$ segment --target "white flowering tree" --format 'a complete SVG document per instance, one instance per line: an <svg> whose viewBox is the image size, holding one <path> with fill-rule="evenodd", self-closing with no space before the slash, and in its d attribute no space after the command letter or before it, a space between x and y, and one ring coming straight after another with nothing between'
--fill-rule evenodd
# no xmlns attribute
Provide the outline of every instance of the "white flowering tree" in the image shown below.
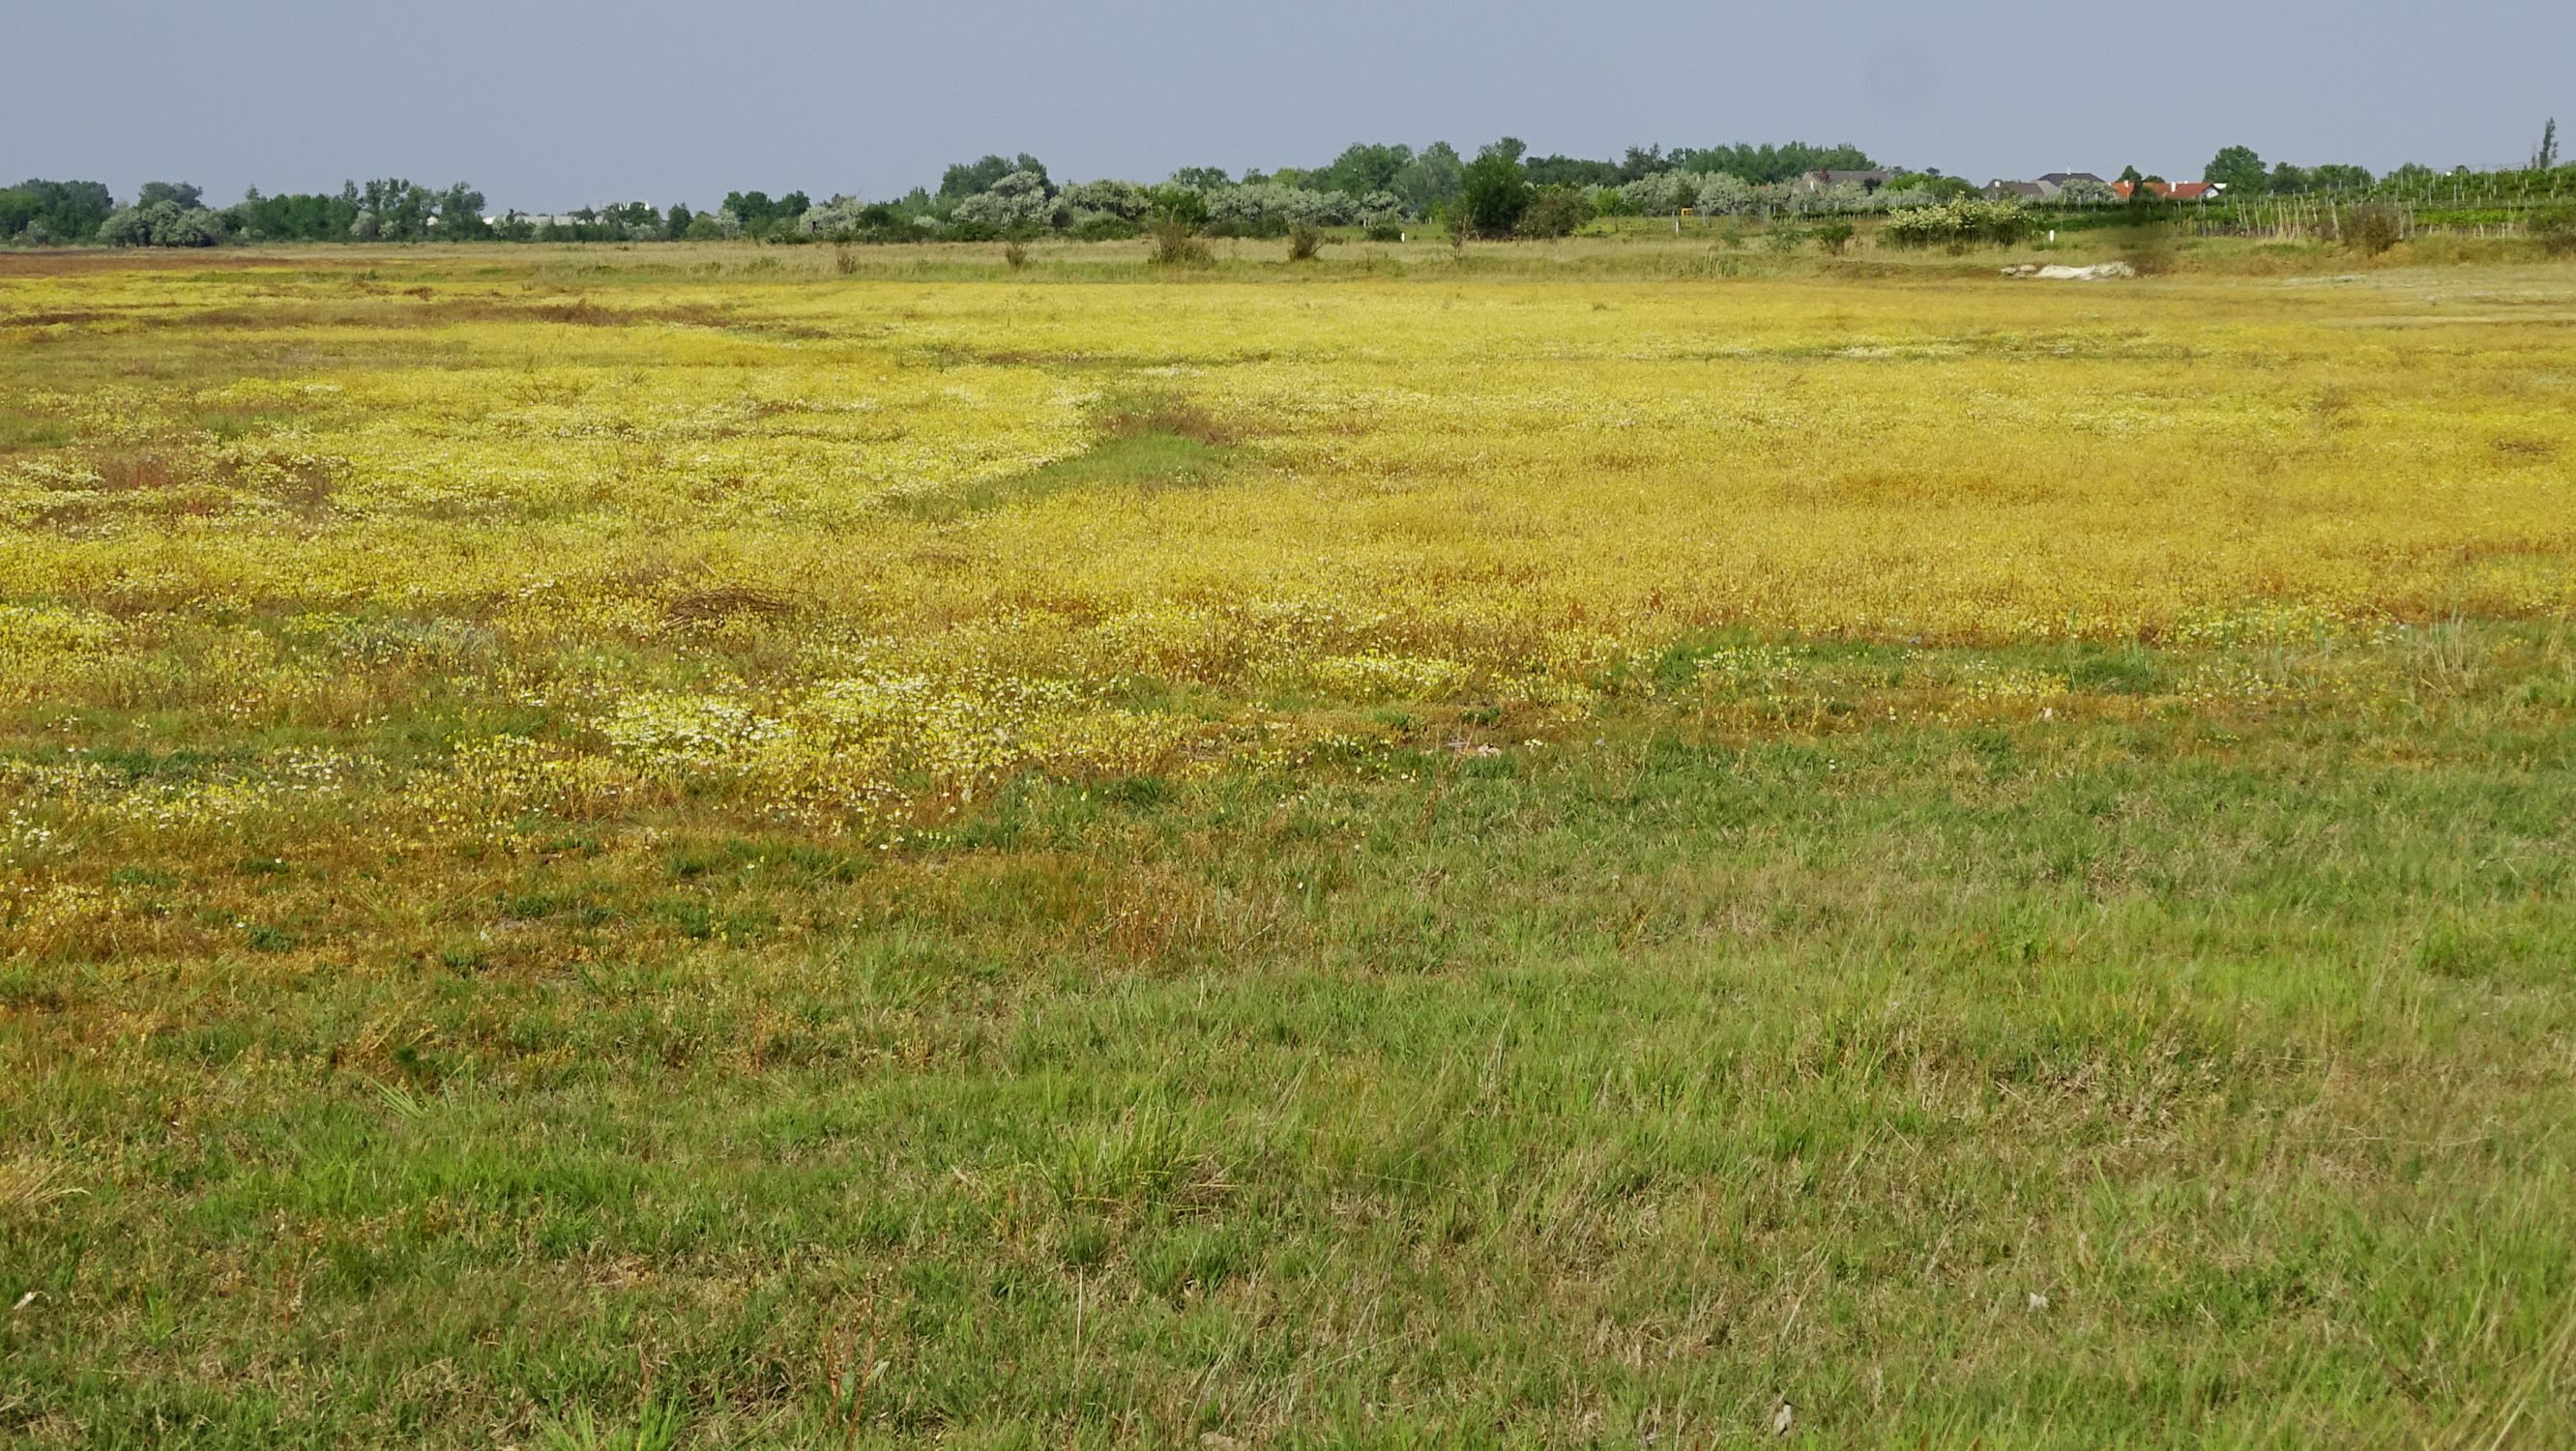
<svg viewBox="0 0 2576 1451"><path fill-rule="evenodd" d="M141 206L127 206L98 224L98 240L114 247L208 247L224 240L224 219L201 206L189 206L166 198Z"/></svg>
<svg viewBox="0 0 2576 1451"><path fill-rule="evenodd" d="M1077 226L1085 217L1104 216L1131 223L1142 223L1153 211L1153 199L1148 189L1132 182L1104 179L1064 187L1055 197L1058 208L1069 213Z"/></svg>
<svg viewBox="0 0 2576 1451"><path fill-rule="evenodd" d="M810 208L796 219L796 228L803 236L828 239L848 236L860 229L862 204L858 197L851 195L836 195L827 202Z"/></svg>
<svg viewBox="0 0 2576 1451"><path fill-rule="evenodd" d="M1624 209L1638 215L1653 216L1672 215L1683 207L1695 205L1697 194L1696 180L1685 172L1668 170L1649 174L1619 187Z"/></svg>
<svg viewBox="0 0 2576 1451"><path fill-rule="evenodd" d="M1718 215L1740 215L1753 210L1756 204L1755 188L1741 178L1723 171L1698 174L1696 181L1696 205L1703 214Z"/></svg>
<svg viewBox="0 0 2576 1451"><path fill-rule="evenodd" d="M1051 227L1056 207L1053 191L1044 176L1024 169L1004 176L985 191L959 202L953 217L959 223L987 226L999 231L1013 232Z"/></svg>

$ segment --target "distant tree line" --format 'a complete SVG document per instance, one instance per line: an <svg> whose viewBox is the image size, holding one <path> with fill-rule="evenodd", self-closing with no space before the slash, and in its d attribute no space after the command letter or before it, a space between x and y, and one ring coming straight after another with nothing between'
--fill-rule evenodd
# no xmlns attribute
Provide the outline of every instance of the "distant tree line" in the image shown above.
<svg viewBox="0 0 2576 1451"><path fill-rule="evenodd" d="M478 239L492 234L483 217L484 194L461 182L439 191L398 178L346 183L338 194L265 195L253 187L240 203L219 209L206 206L200 186L182 182L146 182L132 202L120 207L102 183L31 180L0 191L0 241L22 245L209 246L228 241L401 241Z"/></svg>
<svg viewBox="0 0 2576 1451"><path fill-rule="evenodd" d="M1005 239L1049 235L1108 240L1170 230L1188 236L1283 236L1302 228L1355 228L1390 238L1414 223L1438 222L1461 236L1560 236L1597 217L1803 215L1953 209L1979 190L1936 169L1885 171L1855 145L1781 144L1629 148L1615 160L1532 154L1509 137L1466 156L1450 144L1355 143L1323 165L1233 174L1219 167L1186 167L1157 183L1107 179L1060 185L1036 156L991 154L947 167L938 183L887 201L738 189L709 211L626 202L542 216L486 214L484 194L461 181L439 190L399 178L347 183L336 193L265 195L255 188L231 207L209 207L195 184L152 181L123 206L98 182L32 180L0 190L0 244L201 247L229 242L608 241L722 240L872 242ZM2362 166L2270 164L2245 145L2222 149L2203 172L2232 201L2324 193L2428 203L2515 205L2576 196L2576 166L2559 166L2554 121L2521 171L2476 173L2407 166L2378 178ZM2112 203L2110 187L2078 179L2060 189L2059 209ZM2131 167L2124 179L2153 183Z"/></svg>
<svg viewBox="0 0 2576 1451"><path fill-rule="evenodd" d="M484 214L484 195L463 182L438 190L399 178L345 183L338 193L250 193L230 207L210 207L195 184L154 181L121 206L102 183L34 180L0 191L0 245L210 246L225 242L492 240L972 240L1055 232L1097 238L1138 235L1161 219L1179 219L1210 235L1278 236L1299 225L1393 228L1436 217L1497 231L1525 216L1524 186L1550 226L1599 213L1597 195L1663 172L1731 176L1756 187L1822 168L1866 168L1871 159L1853 146L1747 145L1706 148L1632 148L1616 162L1526 155L1519 141L1506 141L1479 153L1487 171L1478 222L1465 205L1473 163L1450 144L1356 143L1325 165L1233 174L1219 167L1188 167L1157 183L1104 180L1059 186L1036 156L994 154L947 167L938 184L880 203L840 194L818 202L804 192L734 191L713 211L620 204L539 217Z"/></svg>

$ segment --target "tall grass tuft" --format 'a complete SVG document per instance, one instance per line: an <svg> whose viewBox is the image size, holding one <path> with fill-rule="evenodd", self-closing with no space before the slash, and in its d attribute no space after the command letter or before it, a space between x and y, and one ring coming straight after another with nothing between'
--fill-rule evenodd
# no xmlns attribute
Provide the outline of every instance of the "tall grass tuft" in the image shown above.
<svg viewBox="0 0 2576 1451"><path fill-rule="evenodd" d="M2391 250L2402 237L2402 221L2395 208L2382 205L2366 205L2352 208L2342 213L2339 225L2340 240L2366 256L2379 256Z"/></svg>
<svg viewBox="0 0 2576 1451"><path fill-rule="evenodd" d="M1154 221L1149 232L1153 245L1148 259L1157 266L1209 266L1213 260L1210 250L1187 220L1176 216L1166 215Z"/></svg>
<svg viewBox="0 0 2576 1451"><path fill-rule="evenodd" d="M2558 257L2576 256L2576 205L2561 205L2538 212L2530 221L2528 229L2549 256Z"/></svg>

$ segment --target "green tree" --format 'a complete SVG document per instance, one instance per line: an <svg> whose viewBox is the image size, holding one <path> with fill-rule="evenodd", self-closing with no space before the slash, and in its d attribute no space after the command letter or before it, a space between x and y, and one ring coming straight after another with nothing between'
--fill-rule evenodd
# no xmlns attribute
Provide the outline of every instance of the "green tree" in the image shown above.
<svg viewBox="0 0 2576 1451"><path fill-rule="evenodd" d="M1232 185L1231 177L1222 167L1184 167L1175 171L1169 179L1171 185L1203 191L1209 191Z"/></svg>
<svg viewBox="0 0 2576 1451"><path fill-rule="evenodd" d="M1174 228L1179 235L1194 235L1207 221L1209 209L1206 194L1197 188L1176 183L1150 189L1151 215L1156 223Z"/></svg>
<svg viewBox="0 0 2576 1451"><path fill-rule="evenodd" d="M155 194L153 200L117 211L100 223L96 239L110 246L198 247L216 245L224 236L224 221L211 211L200 206L182 206L169 189Z"/></svg>
<svg viewBox="0 0 2576 1451"><path fill-rule="evenodd" d="M1534 186L1615 187L1623 181L1620 165L1612 162L1556 155L1527 158L1523 165Z"/></svg>
<svg viewBox="0 0 2576 1451"><path fill-rule="evenodd" d="M486 199L483 193L460 181L438 194L435 205L436 235L444 241L465 241L483 236L488 231L481 214Z"/></svg>
<svg viewBox="0 0 2576 1451"><path fill-rule="evenodd" d="M106 185L82 181L65 182L31 179L16 186L0 190L0 240L71 243L93 240L101 223L118 209Z"/></svg>
<svg viewBox="0 0 2576 1451"><path fill-rule="evenodd" d="M1726 173L1757 184L1774 183L1817 170L1870 170L1877 165L1866 152L1852 145L1817 146L1795 141L1780 145L1765 144L1758 147L1744 144L1706 148L1679 148L1670 153L1664 164L1697 173Z"/></svg>
<svg viewBox="0 0 2576 1451"><path fill-rule="evenodd" d="M152 181L143 185L134 204L138 208L147 208L161 202L168 202L183 210L202 206L202 188L192 183Z"/></svg>
<svg viewBox="0 0 2576 1451"><path fill-rule="evenodd" d="M1482 236L1509 236L1533 200L1533 189L1520 159L1527 148L1516 138L1506 137L1482 149L1474 162L1468 164L1463 173L1459 210L1468 230Z"/></svg>
<svg viewBox="0 0 2576 1451"><path fill-rule="evenodd" d="M1306 183L1313 188L1359 196L1391 189L1394 180L1414 158L1410 147L1402 144L1361 144L1349 146L1329 165L1311 174Z"/></svg>
<svg viewBox="0 0 2576 1451"><path fill-rule="evenodd" d="M1464 162L1454 147L1444 141L1426 146L1392 181L1389 188L1415 216L1425 216L1454 200L1458 196L1463 182Z"/></svg>
<svg viewBox="0 0 2576 1451"><path fill-rule="evenodd" d="M943 202L953 203L988 190L1004 177L1022 172L1034 173L1041 182L1049 182L1046 168L1032 155L1023 152L1015 159L989 154L973 162L952 165L944 171L938 195Z"/></svg>
<svg viewBox="0 0 2576 1451"><path fill-rule="evenodd" d="M2267 172L2263 161L2252 148L2236 144L2220 150L2204 169L2204 180L2222 184L2230 193L2251 194L2263 191L2267 183Z"/></svg>
<svg viewBox="0 0 2576 1451"><path fill-rule="evenodd" d="M1591 217L1592 210L1579 188L1562 184L1534 187L1529 203L1515 226L1520 235L1544 238L1567 237Z"/></svg>

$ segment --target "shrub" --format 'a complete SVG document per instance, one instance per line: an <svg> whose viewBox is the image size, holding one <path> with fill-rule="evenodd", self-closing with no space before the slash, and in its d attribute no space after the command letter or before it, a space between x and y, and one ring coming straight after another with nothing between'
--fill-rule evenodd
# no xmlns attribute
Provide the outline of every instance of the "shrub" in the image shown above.
<svg viewBox="0 0 2576 1451"><path fill-rule="evenodd" d="M1398 217L1389 216L1369 223L1364 234L1368 240L1375 242L1397 242L1403 240L1404 230L1402 221Z"/></svg>
<svg viewBox="0 0 2576 1451"><path fill-rule="evenodd" d="M205 208L186 206L166 198L116 211L99 224L98 241L111 246L199 247L215 245L224 238L223 219Z"/></svg>
<svg viewBox="0 0 2576 1451"><path fill-rule="evenodd" d="M1056 202L1076 218L1077 229L1095 214L1105 215L1134 225L1142 223L1156 208L1154 191L1138 184L1115 180L1098 180L1065 187L1057 193Z"/></svg>
<svg viewBox="0 0 2576 1451"><path fill-rule="evenodd" d="M1528 208L1523 214L1518 225L1519 234L1532 237L1555 238L1571 235L1591 214L1592 208L1580 190L1571 186L1552 185L1537 189Z"/></svg>
<svg viewBox="0 0 2576 1451"><path fill-rule="evenodd" d="M2340 239L2366 256L2378 256L2392 249L2402 237L2402 222L2395 208L2379 205L2353 207L2341 213L2338 225Z"/></svg>
<svg viewBox="0 0 2576 1451"><path fill-rule="evenodd" d="M128 207L120 209L106 217L99 225L96 239L103 245L118 247L148 245L150 238L149 225L139 208Z"/></svg>
<svg viewBox="0 0 2576 1451"><path fill-rule="evenodd" d="M1199 239L1193 226L1185 219L1176 215L1167 214L1157 218L1149 230L1154 244L1148 259L1158 266L1204 266L1212 262L1212 256L1204 241Z"/></svg>
<svg viewBox="0 0 2576 1451"><path fill-rule="evenodd" d="M2150 224L2124 230L2118 233L2120 258L2141 276L2159 276L2171 271L2174 265L2175 251L2172 235L2165 227Z"/></svg>
<svg viewBox="0 0 2576 1451"><path fill-rule="evenodd" d="M2017 200L1989 201L1963 197L1941 206L1910 208L1893 213L1879 235L1891 245L1917 247L1940 245L1963 248L1981 243L2006 246L2027 236L2034 226L2033 219Z"/></svg>
<svg viewBox="0 0 2576 1451"><path fill-rule="evenodd" d="M1077 218L1072 231L1078 239L1088 241L1109 241L1130 239L1139 235L1142 230L1138 223L1115 215L1094 214Z"/></svg>
<svg viewBox="0 0 2576 1451"><path fill-rule="evenodd" d="M808 209L792 221L791 228L794 235L808 239L849 240L863 227L862 204L857 197L842 195Z"/></svg>
<svg viewBox="0 0 2576 1451"><path fill-rule="evenodd" d="M835 244L835 268L842 275L854 275L859 269L860 260L856 246L849 242L845 241Z"/></svg>
<svg viewBox="0 0 2576 1451"><path fill-rule="evenodd" d="M1349 195L1265 182L1225 187L1203 194L1207 211L1203 229L1208 235L1236 237L1284 237L1300 222L1324 227L1359 225L1363 220L1364 202Z"/></svg>
<svg viewBox="0 0 2576 1451"><path fill-rule="evenodd" d="M2541 211L2534 215L2529 224L2530 233L2550 256L2561 257L2576 255L2576 206L2561 205Z"/></svg>
<svg viewBox="0 0 2576 1451"><path fill-rule="evenodd" d="M1534 199L1534 192L1520 158L1523 149L1517 140L1508 138L1485 148L1463 173L1463 221L1478 235L1505 237L1512 235Z"/></svg>
<svg viewBox="0 0 2576 1451"><path fill-rule="evenodd" d="M1288 232L1289 251L1288 256L1291 263L1314 260L1328 240L1324 231L1310 222L1300 220L1292 224Z"/></svg>
<svg viewBox="0 0 2576 1451"><path fill-rule="evenodd" d="M1052 189L1041 172L1021 170L1002 177L984 191L959 202L954 215L959 223L987 226L995 236L1053 226L1056 203Z"/></svg>
<svg viewBox="0 0 2576 1451"><path fill-rule="evenodd" d="M1001 252L1002 259L1010 270L1017 271L1024 269L1029 262L1029 250L1025 243L1016 237L1006 241Z"/></svg>
<svg viewBox="0 0 2576 1451"><path fill-rule="evenodd" d="M1834 217L1818 224L1812 230L1812 234L1827 254L1839 256L1844 254L1855 234L1854 224L1844 218Z"/></svg>
<svg viewBox="0 0 2576 1451"><path fill-rule="evenodd" d="M1178 219L1193 233L1204 226L1210 217L1207 195L1196 188L1173 183L1151 189L1149 217Z"/></svg>

